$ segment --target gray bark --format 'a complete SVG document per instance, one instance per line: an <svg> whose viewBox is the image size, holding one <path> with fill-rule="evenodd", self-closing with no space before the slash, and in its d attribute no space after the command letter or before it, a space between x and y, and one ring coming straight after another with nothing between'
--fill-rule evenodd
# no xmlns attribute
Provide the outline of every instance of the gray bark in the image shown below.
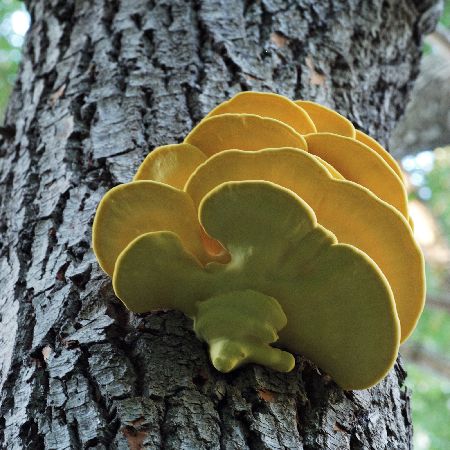
<svg viewBox="0 0 450 450"><path fill-rule="evenodd" d="M334 107L383 143L405 107L412 83L418 72L422 36L433 28L440 8L433 1L395 0L349 1L206 0L187 1L177 0L28 0L33 23L24 48L24 58L6 116L0 150L1 239L0 302L1 389L0 446L9 450L26 448L169 449L397 449L411 448L411 420L404 372L399 361L385 381L366 391L345 392L300 355L294 372L282 375L253 365L224 376L211 368L204 346L194 337L189 320L177 312L130 315L113 295L110 280L100 270L90 249L92 219L98 202L110 187L129 180L151 147L181 140L192 126L217 103L244 89L277 91L292 98L315 99Z"/></svg>

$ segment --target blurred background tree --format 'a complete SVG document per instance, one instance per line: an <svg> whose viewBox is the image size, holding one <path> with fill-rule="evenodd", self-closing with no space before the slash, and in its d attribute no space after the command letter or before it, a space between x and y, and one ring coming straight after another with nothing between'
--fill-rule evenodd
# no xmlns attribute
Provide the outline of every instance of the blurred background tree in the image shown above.
<svg viewBox="0 0 450 450"><path fill-rule="evenodd" d="M392 135L390 150L401 161L408 178L412 213L415 223L415 233L424 250L427 262L428 296L425 312L410 342L403 348L402 353L406 358L409 375L408 382L414 393L412 399L416 449L450 450L450 258L450 59L450 1L446 0L440 27L426 39L421 75L417 81L410 105L403 120ZM20 49L30 22L29 16L22 3L16 0L0 0L0 123L2 122L9 95L20 63L21 53Z"/></svg>

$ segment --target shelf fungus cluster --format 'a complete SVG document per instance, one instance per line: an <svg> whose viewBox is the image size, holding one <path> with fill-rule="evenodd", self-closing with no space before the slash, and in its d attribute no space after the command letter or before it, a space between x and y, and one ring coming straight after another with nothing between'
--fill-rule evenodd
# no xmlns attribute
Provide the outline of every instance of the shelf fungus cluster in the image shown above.
<svg viewBox="0 0 450 450"><path fill-rule="evenodd" d="M345 389L362 389L372 386L385 376L395 361L399 345L411 334L423 309L425 290L423 257L413 237L404 182L398 164L375 140L355 129L351 122L331 109L309 101L292 101L276 94L244 92L216 107L186 137L183 143L164 146L151 151L139 168L133 181L113 188L103 198L96 213L93 232L93 248L103 270L112 277L115 293L130 310L139 313L160 309L177 309L192 318L197 336L208 343L212 363L219 371L228 372L245 363L257 363L285 373L294 367L293 352L307 357Z"/></svg>

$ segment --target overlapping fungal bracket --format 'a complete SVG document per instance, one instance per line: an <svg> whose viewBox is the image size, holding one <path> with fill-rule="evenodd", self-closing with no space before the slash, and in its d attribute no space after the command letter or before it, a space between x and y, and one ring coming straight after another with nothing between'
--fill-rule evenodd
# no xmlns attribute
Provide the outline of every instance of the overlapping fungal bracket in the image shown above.
<svg viewBox="0 0 450 450"><path fill-rule="evenodd" d="M131 311L141 313L163 308L180 310L193 319L196 335L208 343L212 363L220 371L227 372L247 363L258 363L279 371L290 371L294 365L293 352L310 358L344 389L362 389L372 386L384 377L394 363L400 344L411 334L423 309L425 290L423 257L413 237L402 173L396 162L375 140L355 129L351 122L331 109L310 101L292 101L276 94L244 92L219 105L188 134L183 143L160 147L151 151L139 168L133 182L118 186L107 193L98 207L93 226L93 247L101 267L112 277L115 293ZM271 347L277 341L280 348Z"/></svg>

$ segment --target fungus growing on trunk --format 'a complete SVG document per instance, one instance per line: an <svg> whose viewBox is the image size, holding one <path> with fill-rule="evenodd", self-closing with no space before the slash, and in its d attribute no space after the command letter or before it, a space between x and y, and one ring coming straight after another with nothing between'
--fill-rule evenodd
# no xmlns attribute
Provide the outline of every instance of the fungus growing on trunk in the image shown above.
<svg viewBox="0 0 450 450"><path fill-rule="evenodd" d="M311 359L344 389L362 389L373 385L385 376L395 361L399 344L411 334L423 308L425 290L423 257L415 241L409 224L405 190L395 162L381 146L353 128L348 119L314 102L293 102L276 94L242 93L216 108L189 133L184 143L159 147L149 154L138 170L133 182L116 187L107 193L98 207L93 228L93 248L101 266L112 277L115 293L132 312L143 313L158 309L177 309L192 318L197 336L208 343L212 363L220 371L227 372L247 363L258 363L279 371L290 371L294 365L293 353L299 353Z"/></svg>

